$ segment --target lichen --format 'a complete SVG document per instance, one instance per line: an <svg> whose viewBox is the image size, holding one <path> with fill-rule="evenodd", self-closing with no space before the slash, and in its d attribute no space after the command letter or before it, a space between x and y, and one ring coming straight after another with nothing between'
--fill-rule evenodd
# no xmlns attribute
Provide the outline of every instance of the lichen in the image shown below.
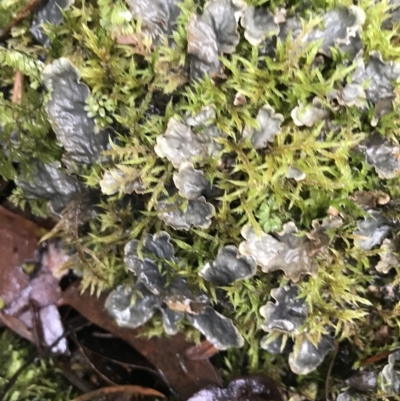
<svg viewBox="0 0 400 401"><path fill-rule="evenodd" d="M256 273L256 266L253 258L238 255L238 250L235 246L229 245L220 249L216 259L212 262L205 265L199 273L205 280L210 281L217 285L222 286L230 285L235 281L253 277Z"/></svg>
<svg viewBox="0 0 400 401"><path fill-rule="evenodd" d="M244 342L243 338L230 320L217 312L209 305L209 301L205 294L194 294L190 289L186 281L180 277L168 283L165 275L169 269L167 261L177 263L174 253L174 249L170 241L170 237L165 231L153 236L147 236L142 248L137 240L132 240L125 245L125 262L129 270L133 272L138 280L134 287L119 286L109 294L104 306L120 326L134 328L140 327L150 319L157 310L162 313L164 330L169 334L176 334L178 330L177 324L185 317L217 348L223 350L233 347L242 347ZM133 291L139 292L134 302L132 302ZM163 260L160 270L157 264L158 260Z"/></svg>
<svg viewBox="0 0 400 401"><path fill-rule="evenodd" d="M297 286L286 287L282 287L271 290L271 295L276 301L276 303L269 302L264 306L260 308L260 313L265 319L262 325L262 329L266 331L278 330L282 332L290 333L295 332L305 323L307 316L307 308L304 299L299 299L299 292Z"/></svg>
<svg viewBox="0 0 400 401"><path fill-rule="evenodd" d="M261 239L258 238L253 228L248 225L242 228L242 236L246 239L239 245L239 252L243 255L250 256L254 258L257 264L261 266L263 272L268 273L277 270L284 270L285 276L295 282L299 281L302 274L308 274L315 275L317 272L317 265L313 262L311 257L312 251L310 244L306 238L293 235L299 232L298 228L291 222L284 225L283 231L278 234L278 240L269 234L261 233Z"/></svg>

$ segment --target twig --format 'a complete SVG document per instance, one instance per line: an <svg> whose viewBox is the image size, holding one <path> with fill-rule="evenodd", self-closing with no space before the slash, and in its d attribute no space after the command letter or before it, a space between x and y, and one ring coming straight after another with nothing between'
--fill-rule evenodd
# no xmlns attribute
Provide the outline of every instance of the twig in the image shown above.
<svg viewBox="0 0 400 401"><path fill-rule="evenodd" d="M102 357L104 359L122 367L130 371L131 370L142 370L147 372L155 376L159 380L167 387L169 387L169 385L165 378L161 373L162 373L148 367L144 366L135 365L130 363L122 362L100 354L94 351L91 351L94 355ZM92 335L94 334L93 332Z"/></svg>
<svg viewBox="0 0 400 401"><path fill-rule="evenodd" d="M43 343L44 335L43 330L41 326L39 311L39 307L33 302L29 300L29 304L32 317L32 332L33 336L34 344L36 344L38 357L41 358L45 355L46 351L47 350L43 347Z"/></svg>
<svg viewBox="0 0 400 401"><path fill-rule="evenodd" d="M6 27L3 32L0 36L0 42L4 42L9 36L13 27L15 26L21 21L30 15L44 0L31 0L17 15Z"/></svg>
<svg viewBox="0 0 400 401"><path fill-rule="evenodd" d="M138 39L136 35L120 35L115 38L115 40L117 44L125 45L129 45L134 46L138 45Z"/></svg>
<svg viewBox="0 0 400 401"><path fill-rule="evenodd" d="M114 382L97 369L97 368L92 362L86 354L75 333L73 333L71 337L79 349L81 353L93 370L108 384L112 386L118 386L118 384Z"/></svg>
<svg viewBox="0 0 400 401"><path fill-rule="evenodd" d="M67 380L78 389L83 393L87 393L95 390L96 386L92 383L89 381L80 378L75 371L74 371L64 363L60 361L56 361L56 362L55 366L62 371L62 373Z"/></svg>
<svg viewBox="0 0 400 401"><path fill-rule="evenodd" d="M333 355L332 359L330 363L326 378L325 385L325 393L326 401L328 401L330 400L329 396L330 384L331 374L334 363L335 360L338 352L338 344L335 344L335 351Z"/></svg>
<svg viewBox="0 0 400 401"><path fill-rule="evenodd" d="M92 336L98 338L102 338L111 339L115 337L110 333L94 332L93 331Z"/></svg>
<svg viewBox="0 0 400 401"><path fill-rule="evenodd" d="M392 350L387 350L380 353L376 355L374 355L368 358L361 361L360 366L363 367L368 365L373 364L387 358L390 354L396 351L396 349Z"/></svg>
<svg viewBox="0 0 400 401"><path fill-rule="evenodd" d="M109 387L105 387L83 395L77 397L72 401L88 401L97 396L116 393L121 392L140 395L145 396L151 396L156 397L165 398L165 395L153 389L134 385L119 385L121 386Z"/></svg>
<svg viewBox="0 0 400 401"><path fill-rule="evenodd" d="M24 83L24 76L20 70L16 70L14 77L14 83L13 90L12 103L20 103L22 98L23 87Z"/></svg>

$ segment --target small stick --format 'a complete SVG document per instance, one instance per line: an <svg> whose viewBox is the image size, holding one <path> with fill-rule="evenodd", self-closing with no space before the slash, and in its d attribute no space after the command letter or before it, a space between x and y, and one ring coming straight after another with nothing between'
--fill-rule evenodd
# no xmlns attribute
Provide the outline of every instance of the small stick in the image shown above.
<svg viewBox="0 0 400 401"><path fill-rule="evenodd" d="M14 83L13 90L12 103L20 103L22 98L23 89L24 81L24 76L20 70L16 70L14 77Z"/></svg>
<svg viewBox="0 0 400 401"><path fill-rule="evenodd" d="M75 333L72 333L71 337L74 342L77 346L79 350L87 362L96 373L109 385L114 386L118 386L118 384L114 382L97 369L97 368L92 362L86 354Z"/></svg>
<svg viewBox="0 0 400 401"><path fill-rule="evenodd" d="M156 397L165 398L165 395L153 389L134 385L119 385L121 386L110 387L106 387L96 390L92 392L81 395L74 399L73 401L88 401L95 397L107 394L111 394L121 392L140 395L145 396L151 396Z"/></svg>
<svg viewBox="0 0 400 401"><path fill-rule="evenodd" d="M134 46L138 45L138 40L136 35L120 35L115 38L116 43L118 44L125 45L129 45Z"/></svg>
<svg viewBox="0 0 400 401"><path fill-rule="evenodd" d="M329 401L330 399L329 395L330 385L331 375L333 367L339 348L338 344L335 344L335 350L330 363L327 374L325 384L325 393L326 401Z"/></svg>
<svg viewBox="0 0 400 401"><path fill-rule="evenodd" d="M24 76L20 70L16 70L14 77L13 93L12 98L12 103L15 104L20 104L22 99L23 88L24 82ZM14 118L17 119L18 115L17 111L14 114Z"/></svg>
<svg viewBox="0 0 400 401"><path fill-rule="evenodd" d="M17 15L6 27L3 32L0 36L0 42L4 42L9 36L13 27L15 26L21 21L30 15L44 0L31 0Z"/></svg>
<svg viewBox="0 0 400 401"><path fill-rule="evenodd" d="M65 364L60 361L56 361L56 362L55 366L61 370L65 378L78 389L82 392L85 393L93 391L97 388L94 384L79 377L78 374Z"/></svg>

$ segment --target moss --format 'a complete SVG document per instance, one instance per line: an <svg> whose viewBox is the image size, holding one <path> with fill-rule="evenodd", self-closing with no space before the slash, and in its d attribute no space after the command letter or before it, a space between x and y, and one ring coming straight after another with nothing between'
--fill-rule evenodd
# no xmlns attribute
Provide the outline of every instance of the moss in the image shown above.
<svg viewBox="0 0 400 401"><path fill-rule="evenodd" d="M122 190L114 195L101 197L99 216L82 227L60 224L56 230L79 250L73 266L83 274L82 284L95 292L112 288L128 279L123 260L123 247L129 238L143 239L147 234L165 230L170 234L178 256L184 263L172 267L172 274L184 277L192 287L205 290L224 314L232 319L247 341L244 349L227 352L226 373L263 371L278 379L280 367L287 369L287 359L281 356L274 357L259 349L261 319L258 308L268 301L271 288L285 284L281 274L259 274L254 278L225 288L227 305L217 303L216 289L197 275L203 265L216 257L219 247L229 244L239 245L242 240L240 229L249 222L257 232L277 233L285 222L294 221L303 233L310 232L312 220L325 218L330 205L343 215L344 225L332 235L328 249L316 258L319 268L318 275L301 281L298 285L310 311L305 327L311 338L317 341L320 335L332 329L338 342L348 340L354 345L358 362L379 350L371 342L371 337L383 322L391 327L393 338L398 338L398 305L385 307L366 290L377 278L373 266L377 251L362 251L355 246L353 232L364 211L350 199L355 191L382 190L391 196L391 204L380 208L389 217L399 220L399 178L381 180L355 148L375 129L369 125L374 109L363 110L353 107L332 108L326 97L331 90L343 87L356 66L338 49L322 64L314 63L320 43L303 44L301 39L321 22L320 13L350 2L323 0L310 2L290 1L288 14L296 12L303 18L303 30L300 36L278 43L275 57L264 55L260 47L253 47L242 38L234 54L220 57L227 79L214 83L209 78L188 84L185 69L187 63L185 26L192 12L202 9L194 0L184 0L174 37L175 47L161 46L152 52L149 41L140 35L140 24L126 17L128 9L123 0L76 0L75 5L65 12L63 24L57 27L47 25L46 30L52 43L50 48L33 47L27 30L9 40L7 49L0 47L1 121L0 176L13 180L17 170L29 175L29 159L38 158L46 162L61 160L62 150L53 135L43 106L47 95L42 86L40 75L43 65L37 58L46 58L46 63L61 56L69 58L77 67L92 92L85 107L100 129L111 125L113 130L106 160L80 170L80 180L90 188L99 189L104 172L117 166L125 172L127 181L140 177L145 190L143 195L126 195ZM218 187L217 206L211 227L206 230L193 228L187 232L174 231L162 223L154 206L161 195L167 196L174 170L166 159L160 159L154 151L155 139L165 132L170 117L182 120L184 113L194 114L213 103L217 111L216 126L227 136L218 140L223 150L222 160L209 160L202 168L207 179ZM367 60L369 51L381 51L384 60L398 60L398 26L389 31L380 28L388 3L363 0L358 3L367 15L361 34ZM256 112L267 103L285 117L281 132L267 149L257 151L239 137L245 127L256 127ZM309 128L295 126L289 114L299 103L310 104L315 96L329 109L334 130L322 122ZM395 112L380 120L377 131L397 142L400 116ZM26 77L22 104L14 104L10 101L14 69L20 69ZM306 178L299 182L285 178L291 165L305 172ZM161 323L156 320L144 327L144 334L161 335ZM275 9L287 2L254 0L247 3L258 6L266 4ZM133 35L136 44L132 46L117 44L116 37ZM0 26L14 14L15 4L11 2L6 17L1 13ZM235 106L234 101L237 91L246 97L246 105ZM18 187L11 198L17 203L27 202ZM378 280L399 283L399 271ZM43 203L29 200L37 213L44 213ZM321 382L323 370L311 377ZM220 161L234 166L222 169ZM371 324L370 315L376 314L376 320ZM18 142L11 140L16 131Z"/></svg>
<svg viewBox="0 0 400 401"><path fill-rule="evenodd" d="M0 337L0 393L8 386L8 383L16 377L18 378L2 396L5 401L26 400L30 400L39 399L45 401L66 401L72 399L76 394L66 382L59 371L50 359L43 359L39 361L32 357L36 351L31 345L12 334L7 330L2 330ZM25 364L28 366L22 370ZM21 373L17 372L21 369Z"/></svg>

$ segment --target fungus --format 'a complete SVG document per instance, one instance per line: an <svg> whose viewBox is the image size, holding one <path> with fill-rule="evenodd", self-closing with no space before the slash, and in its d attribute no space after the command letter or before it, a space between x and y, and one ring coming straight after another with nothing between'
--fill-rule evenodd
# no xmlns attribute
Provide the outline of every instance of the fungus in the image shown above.
<svg viewBox="0 0 400 401"><path fill-rule="evenodd" d="M315 250L321 249L323 247L329 244L330 239L329 236L329 231L336 230L341 227L343 224L342 218L331 216L330 217L323 219L321 225L317 220L313 220L311 224L313 228L310 232L306 234L307 238L313 241L313 245L315 248Z"/></svg>
<svg viewBox="0 0 400 401"><path fill-rule="evenodd" d="M47 65L43 73L43 81L45 85L51 92L51 96L46 105L46 110L53 129L59 141L68 153L68 157L78 163L90 164L96 162L99 158L102 152L107 148L108 142L108 133L105 131L95 134L95 123L93 118L89 118L85 108L85 103L90 91L88 87L84 84L79 82L80 76L77 68L73 66L69 60L65 58L60 58Z"/></svg>
<svg viewBox="0 0 400 401"><path fill-rule="evenodd" d="M198 113L193 115L189 113L186 113L185 116L184 120L187 125L194 127L210 126L215 122L216 116L216 110L214 105L210 105L202 108Z"/></svg>
<svg viewBox="0 0 400 401"><path fill-rule="evenodd" d="M365 399L365 395L354 394L354 392L346 391L342 393L341 393L337 396L336 401L364 401Z"/></svg>
<svg viewBox="0 0 400 401"><path fill-rule="evenodd" d="M301 33L303 28L302 24L301 19L295 16L285 20L284 22L280 23L280 31L278 36L281 41L281 42L285 42L288 36L291 35L292 39L296 39Z"/></svg>
<svg viewBox="0 0 400 401"><path fill-rule="evenodd" d="M239 252L243 255L253 257L257 265L261 266L263 272L268 273L277 270L283 270L287 279L297 282L303 274L316 275L318 267L312 259L314 255L323 250L330 241L328 231L338 229L342 224L341 218L327 218L320 224L316 221L312 222L313 230L301 237L297 235L298 231L296 225L292 222L284 224L282 232L278 233L276 238L271 235L262 232L259 238L251 225L246 225L242 228L241 233L245 240L239 244Z"/></svg>
<svg viewBox="0 0 400 401"><path fill-rule="evenodd" d="M232 245L222 247L218 252L217 258L212 262L207 263L202 269L198 275L202 276L205 280L213 282L216 286L226 286L231 284L236 281L253 277L256 273L256 265L253 258L245 256L238 255L238 249Z"/></svg>
<svg viewBox="0 0 400 401"><path fill-rule="evenodd" d="M149 321L157 311L161 313L163 320L163 327L166 333L170 335L175 335L178 331L178 324L184 317L183 313L174 311L167 309L160 298L150 292L142 283L138 282L133 288L122 286L118 287L110 293L106 300L105 307L110 314L115 320L120 327L137 328ZM134 302L132 304L132 296L136 293Z"/></svg>
<svg viewBox="0 0 400 401"><path fill-rule="evenodd" d="M195 134L188 125L172 118L168 123L167 130L163 135L158 137L155 149L158 156L167 158L172 163L175 168L179 168L182 163L188 161L192 162L201 161L207 158L210 140L207 136Z"/></svg>
<svg viewBox="0 0 400 401"><path fill-rule="evenodd" d="M374 209L379 205L387 205L390 201L390 196L386 193L382 191L378 190L371 191L356 191L350 198L358 205L365 210Z"/></svg>
<svg viewBox="0 0 400 401"><path fill-rule="evenodd" d="M358 390L364 392L374 390L376 390L377 384L377 373L373 370L362 370L352 375L352 376L345 380L345 384L353 389Z"/></svg>
<svg viewBox="0 0 400 401"><path fill-rule="evenodd" d="M389 7L389 17L385 19L382 23L382 28L385 29L392 29L394 24L395 24L400 22L400 1L398 0L388 0L387 4Z"/></svg>
<svg viewBox="0 0 400 401"><path fill-rule="evenodd" d="M239 92L237 92L235 96L233 104L238 107L243 106L247 104L247 100L245 95Z"/></svg>
<svg viewBox="0 0 400 401"><path fill-rule="evenodd" d="M147 235L143 243L141 250L142 257L140 257L138 253L139 247L139 240L130 240L125 246L125 256L124 260L127 268L137 276L138 280L144 283L149 291L156 295L161 295L164 290L166 283L166 278L160 274L157 263L158 260L164 260L162 267L165 271L167 267L165 260L176 262L174 255L174 249L171 243L169 234L165 232L162 232L153 236Z"/></svg>
<svg viewBox="0 0 400 401"><path fill-rule="evenodd" d="M136 328L142 325L152 318L157 308L161 307L162 302L161 299L154 295L142 284L138 283L134 288L127 287L123 285L119 286L109 294L105 303L105 307L110 314L115 320L118 325L122 327L132 328ZM135 291L137 293L133 304L132 302L132 297Z"/></svg>
<svg viewBox="0 0 400 401"><path fill-rule="evenodd" d="M385 116L393 112L394 108L393 103L394 97L386 97L388 98L383 98L379 99L377 103L375 105L373 117L371 121L371 125L372 127L376 127L377 126L380 119Z"/></svg>
<svg viewBox="0 0 400 401"><path fill-rule="evenodd" d="M307 317L307 307L304 299L299 299L299 289L297 285L276 288L271 291L271 297L275 299L275 303L269 301L268 303L260 308L260 313L265 319L261 327L263 330L268 331L277 330L288 333L296 333L305 322Z"/></svg>
<svg viewBox="0 0 400 401"><path fill-rule="evenodd" d="M261 50L262 54L267 55L273 57L276 51L277 38L283 43L286 41L289 35L294 40L302 33L303 27L300 18L296 17L287 18L283 16L287 13L284 10L280 13L282 14L281 18L276 15L277 21L279 18L279 32L278 36L268 37L262 44L262 48Z"/></svg>

